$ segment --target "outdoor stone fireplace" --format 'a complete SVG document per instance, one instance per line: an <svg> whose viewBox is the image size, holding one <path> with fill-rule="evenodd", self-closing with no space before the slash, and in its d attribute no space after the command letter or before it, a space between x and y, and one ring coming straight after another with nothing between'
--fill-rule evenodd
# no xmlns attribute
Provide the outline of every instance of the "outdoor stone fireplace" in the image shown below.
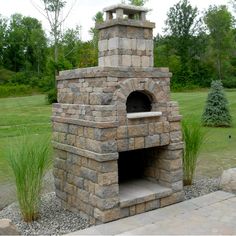
<svg viewBox="0 0 236 236"><path fill-rule="evenodd" d="M99 67L61 71L57 79L58 103L53 105L53 143L55 155L54 174L57 197L61 200L62 205L69 210L78 212L89 220L91 224L103 223L130 216L176 203L183 200L182 169L182 156L183 146L180 125L181 117L178 110L178 103L170 101L170 75L168 68L153 68L153 32L154 24L146 20L147 9L119 4L105 9L106 19L104 23L97 25L99 32Z"/></svg>

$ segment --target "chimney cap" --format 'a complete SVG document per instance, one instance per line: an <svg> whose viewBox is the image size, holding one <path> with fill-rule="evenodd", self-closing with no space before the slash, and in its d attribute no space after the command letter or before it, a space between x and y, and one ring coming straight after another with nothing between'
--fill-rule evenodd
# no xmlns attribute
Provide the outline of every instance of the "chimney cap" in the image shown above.
<svg viewBox="0 0 236 236"><path fill-rule="evenodd" d="M142 12L146 13L150 11L150 10L144 7L131 5L123 4L117 4L115 5L114 5L104 8L103 11L106 12L116 13L117 8L118 9L122 9L125 15L126 13L126 15L133 14L142 13Z"/></svg>

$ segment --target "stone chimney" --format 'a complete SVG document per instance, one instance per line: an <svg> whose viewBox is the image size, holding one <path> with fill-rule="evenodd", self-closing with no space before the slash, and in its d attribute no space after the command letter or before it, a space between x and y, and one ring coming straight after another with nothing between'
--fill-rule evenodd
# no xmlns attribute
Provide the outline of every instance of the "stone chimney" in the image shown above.
<svg viewBox="0 0 236 236"><path fill-rule="evenodd" d="M155 28L155 24L150 22L146 20L146 14L149 10L145 8L141 7L126 5L122 4L118 4L104 9L106 16L106 20L104 23L96 25L99 32L99 66L110 67L118 67L122 66L131 67L153 67L153 28Z"/></svg>

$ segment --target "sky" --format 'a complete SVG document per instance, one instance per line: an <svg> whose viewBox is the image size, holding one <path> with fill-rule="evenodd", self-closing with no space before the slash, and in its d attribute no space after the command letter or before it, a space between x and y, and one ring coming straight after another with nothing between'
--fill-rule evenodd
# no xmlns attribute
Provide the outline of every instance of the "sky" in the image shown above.
<svg viewBox="0 0 236 236"><path fill-rule="evenodd" d="M89 29L94 25L92 18L98 11L102 11L105 7L116 4L121 2L121 0L67 0L67 5L63 11L64 17L68 12L72 5L73 7L63 26L64 29L69 28L75 28L77 25L82 26L81 31L81 39L85 41L90 39ZM34 6L40 3L40 0L0 0L0 15L8 17L15 13L20 13L25 16L29 16L37 18L42 24L47 33L49 33L49 26L47 21L45 18ZM151 21L156 23L156 28L154 31L154 36L158 33L162 33L165 25L166 15L169 9L180 0L149 0L145 7L152 9L148 14L147 19ZM207 9L209 5L227 5L229 1L227 0L189 0L192 6L197 6L200 11L204 11L204 9ZM32 1L34 4L33 6Z"/></svg>

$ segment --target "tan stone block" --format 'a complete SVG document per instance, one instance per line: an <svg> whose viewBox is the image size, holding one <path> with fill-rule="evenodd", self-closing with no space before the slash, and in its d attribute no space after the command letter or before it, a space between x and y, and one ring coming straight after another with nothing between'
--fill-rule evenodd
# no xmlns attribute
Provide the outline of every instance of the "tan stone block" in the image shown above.
<svg viewBox="0 0 236 236"><path fill-rule="evenodd" d="M117 171L118 167L117 159L116 161L115 159L114 161L103 162L99 169L99 171L103 172L101 173L113 172Z"/></svg>
<svg viewBox="0 0 236 236"><path fill-rule="evenodd" d="M58 158L57 157L54 161L54 168L57 168L62 170L66 170L66 160Z"/></svg>
<svg viewBox="0 0 236 236"><path fill-rule="evenodd" d="M132 66L135 67L140 67L141 65L141 57L140 56L132 55L132 59L131 57L132 62Z"/></svg>
<svg viewBox="0 0 236 236"><path fill-rule="evenodd" d="M95 193L98 197L105 198L111 198L118 197L119 193L119 188L118 184L114 184L107 186L103 186L96 184L95 187Z"/></svg>
<svg viewBox="0 0 236 236"><path fill-rule="evenodd" d="M152 51L153 49L153 40L145 40L145 49L148 50Z"/></svg>
<svg viewBox="0 0 236 236"><path fill-rule="evenodd" d="M122 49L127 50L131 50L132 48L132 40L127 38L120 38L120 43L119 48Z"/></svg>
<svg viewBox="0 0 236 236"><path fill-rule="evenodd" d="M144 136L148 135L149 130L148 129L148 125L146 124L142 125L138 125L128 126L128 133L129 137L135 137Z"/></svg>
<svg viewBox="0 0 236 236"><path fill-rule="evenodd" d="M182 180L171 184L171 186L170 186L173 192L178 192L183 190L183 181Z"/></svg>
<svg viewBox="0 0 236 236"><path fill-rule="evenodd" d="M145 203L141 203L141 204L136 205L136 214L140 214L145 212Z"/></svg>
<svg viewBox="0 0 236 236"><path fill-rule="evenodd" d="M129 148L129 139L119 139L121 140L117 140L117 148L118 152L127 151Z"/></svg>
<svg viewBox="0 0 236 236"><path fill-rule="evenodd" d="M131 206L129 210L129 215L132 216L136 214L136 207L135 206Z"/></svg>
<svg viewBox="0 0 236 236"><path fill-rule="evenodd" d="M170 137L169 133L165 133L163 134L164 133L160 134L160 145L162 145L162 146L170 144Z"/></svg>
<svg viewBox="0 0 236 236"><path fill-rule="evenodd" d="M98 45L99 51L104 51L108 50L108 40L99 40Z"/></svg>
<svg viewBox="0 0 236 236"><path fill-rule="evenodd" d="M174 171L178 170L182 168L182 160L180 157L179 159L169 160L165 160L163 159L159 160L159 168L169 171Z"/></svg>
<svg viewBox="0 0 236 236"><path fill-rule="evenodd" d="M145 141L143 137L138 137L140 138L135 138L134 141L134 148L136 149L140 149L144 148L145 144Z"/></svg>
<svg viewBox="0 0 236 236"><path fill-rule="evenodd" d="M160 206L160 201L158 198L157 200L153 200L145 203L145 211L150 211L156 209L158 209Z"/></svg>
<svg viewBox="0 0 236 236"><path fill-rule="evenodd" d="M71 194L72 195L76 195L77 189L75 186L68 183L65 183L64 191L67 193Z"/></svg>
<svg viewBox="0 0 236 236"><path fill-rule="evenodd" d="M52 141L58 142L58 132L55 132L55 130L52 134Z"/></svg>
<svg viewBox="0 0 236 236"><path fill-rule="evenodd" d="M108 50L112 50L120 48L119 47L119 38L117 37L113 37L115 38L110 38L108 41Z"/></svg>
<svg viewBox="0 0 236 236"><path fill-rule="evenodd" d="M122 55L122 66L126 66L127 67L131 66L131 55Z"/></svg>
<svg viewBox="0 0 236 236"><path fill-rule="evenodd" d="M118 197L112 198L103 199L98 197L99 196L91 195L90 194L90 199L89 201L91 204L93 206L100 209L101 210L106 210L118 207L119 203L119 199Z"/></svg>
<svg viewBox="0 0 236 236"><path fill-rule="evenodd" d="M151 135L153 136L149 136L145 137L145 148L155 147L160 145L160 135Z"/></svg>
<svg viewBox="0 0 236 236"><path fill-rule="evenodd" d="M95 208L94 211L94 217L104 223L116 220L120 218L120 210L119 208L115 208L110 210L104 211L99 210L101 209Z"/></svg>
<svg viewBox="0 0 236 236"><path fill-rule="evenodd" d="M137 39L137 49L142 51L146 50L146 40L144 39Z"/></svg>
<svg viewBox="0 0 236 236"><path fill-rule="evenodd" d="M130 207L125 207L127 208L121 208L120 211L120 218L124 218L129 216L130 213L129 208Z"/></svg>
<svg viewBox="0 0 236 236"><path fill-rule="evenodd" d="M99 57L98 60L98 66L100 67L104 67L105 66L105 62L104 57Z"/></svg>
<svg viewBox="0 0 236 236"><path fill-rule="evenodd" d="M160 206L163 207L176 203L180 202L184 200L184 195L182 191L180 192L175 193L168 197L162 198L160 201Z"/></svg>
<svg viewBox="0 0 236 236"><path fill-rule="evenodd" d="M76 135L78 134L78 126L76 125L69 125L69 130L67 131L71 134Z"/></svg>
<svg viewBox="0 0 236 236"><path fill-rule="evenodd" d="M80 214L82 218L82 214L84 216L82 213L81 215L82 212L85 213L87 215L92 216L93 216L94 207L90 204L87 202L82 201L82 200L77 198L76 204L77 208L79 208L80 211L83 211L81 212L80 213ZM84 217L88 218L86 216Z"/></svg>
<svg viewBox="0 0 236 236"><path fill-rule="evenodd" d="M102 186L110 185L114 184L118 184L118 172L109 172L107 173L99 173L98 176L98 184Z"/></svg>
<svg viewBox="0 0 236 236"><path fill-rule="evenodd" d="M172 172L162 169L160 171L160 180L166 182L171 183L181 181L183 178L183 171L182 169L174 171L170 171Z"/></svg>
<svg viewBox="0 0 236 236"><path fill-rule="evenodd" d="M149 129L149 134L150 136L156 134L155 129L155 124L153 123L149 123L149 127L148 125Z"/></svg>
<svg viewBox="0 0 236 236"><path fill-rule="evenodd" d="M119 56L117 55L114 55L110 56L110 65L115 67L118 66L119 66ZM108 85L109 87L109 84Z"/></svg>
<svg viewBox="0 0 236 236"><path fill-rule="evenodd" d="M94 139L94 135L95 131L94 133L94 128L86 127L84 127L84 137L87 138Z"/></svg>
<svg viewBox="0 0 236 236"><path fill-rule="evenodd" d="M68 194L68 199L67 200L68 204L72 207L76 207L76 203L77 201L75 196L69 195Z"/></svg>
<svg viewBox="0 0 236 236"><path fill-rule="evenodd" d="M141 63L142 67L150 67L150 57L146 56L142 56L141 59Z"/></svg>
<svg viewBox="0 0 236 236"><path fill-rule="evenodd" d="M96 140L103 141L114 139L116 139L117 131L117 129L111 128L107 129L95 129L94 132L94 137Z"/></svg>
<svg viewBox="0 0 236 236"><path fill-rule="evenodd" d="M173 131L177 131L181 130L181 127L180 122L170 122L170 131L172 132Z"/></svg>
<svg viewBox="0 0 236 236"><path fill-rule="evenodd" d="M76 140L76 136L75 135L67 134L66 140L67 138L67 144L73 146L75 145Z"/></svg>
<svg viewBox="0 0 236 236"><path fill-rule="evenodd" d="M86 191L82 189L77 189L77 196L79 196L79 198L77 198L86 203L89 203L89 194L90 196L89 192Z"/></svg>
<svg viewBox="0 0 236 236"><path fill-rule="evenodd" d="M180 131L173 131L175 132L171 132L170 135L171 142L178 143L176 142L181 142L182 140L182 132Z"/></svg>
<svg viewBox="0 0 236 236"><path fill-rule="evenodd" d="M119 126L117 129L117 139L121 139L129 137L128 136L128 130L127 126Z"/></svg>
<svg viewBox="0 0 236 236"><path fill-rule="evenodd" d="M153 125L155 125L155 132L158 134L160 134L164 132L164 126L163 122L157 122Z"/></svg>
<svg viewBox="0 0 236 236"><path fill-rule="evenodd" d="M91 182L90 180L84 179L84 185L83 186L85 191L89 192L91 194L95 194L95 183Z"/></svg>
<svg viewBox="0 0 236 236"><path fill-rule="evenodd" d="M97 177L98 179L97 175L97 172L93 170L87 168L83 166L80 168L80 176L85 179L89 180L95 183L97 183Z"/></svg>
<svg viewBox="0 0 236 236"><path fill-rule="evenodd" d="M136 39L131 39L131 49L133 50L137 50L137 39L135 38Z"/></svg>
<svg viewBox="0 0 236 236"><path fill-rule="evenodd" d="M58 133L58 142L61 143L66 144L66 133Z"/></svg>
<svg viewBox="0 0 236 236"><path fill-rule="evenodd" d="M80 136L76 137L75 145L76 147L84 149L86 145L86 139L83 137L78 137Z"/></svg>
<svg viewBox="0 0 236 236"><path fill-rule="evenodd" d="M134 138L130 138L129 141L129 150L133 150L135 148L134 144L135 146L135 139Z"/></svg>
<svg viewBox="0 0 236 236"><path fill-rule="evenodd" d="M168 122L163 122L163 132L165 133L170 132L170 123Z"/></svg>
<svg viewBox="0 0 236 236"><path fill-rule="evenodd" d="M65 171L60 169L54 168L53 173L53 175L57 178L61 180L65 180L66 176L66 172Z"/></svg>

